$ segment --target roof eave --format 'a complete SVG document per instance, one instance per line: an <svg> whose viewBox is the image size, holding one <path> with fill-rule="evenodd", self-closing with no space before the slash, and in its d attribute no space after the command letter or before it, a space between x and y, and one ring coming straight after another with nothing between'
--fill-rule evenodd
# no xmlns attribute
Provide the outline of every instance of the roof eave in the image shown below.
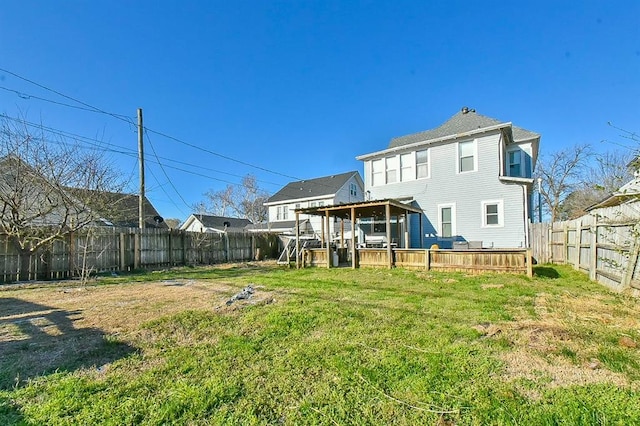
<svg viewBox="0 0 640 426"><path fill-rule="evenodd" d="M511 122L506 122L495 125L469 131L421 141L399 146L368 154L361 155L356 157L356 160L363 161L380 156L400 151L407 150L424 145L453 140L491 131L513 126Z"/></svg>

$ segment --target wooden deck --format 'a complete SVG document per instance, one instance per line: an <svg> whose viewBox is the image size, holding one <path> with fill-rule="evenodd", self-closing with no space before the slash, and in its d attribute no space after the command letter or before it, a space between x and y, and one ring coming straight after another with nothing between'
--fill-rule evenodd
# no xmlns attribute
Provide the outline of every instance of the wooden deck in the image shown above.
<svg viewBox="0 0 640 426"><path fill-rule="evenodd" d="M531 251L526 249L490 249L468 250L440 250L418 249L392 249L392 262L388 263L388 249L358 249L356 266L361 267L386 267L390 264L396 267L421 270L448 271L459 271L471 273L481 273L485 272L525 274L530 277L532 276L532 260ZM303 255L303 267L308 266L327 267L326 256L326 249L305 249Z"/></svg>

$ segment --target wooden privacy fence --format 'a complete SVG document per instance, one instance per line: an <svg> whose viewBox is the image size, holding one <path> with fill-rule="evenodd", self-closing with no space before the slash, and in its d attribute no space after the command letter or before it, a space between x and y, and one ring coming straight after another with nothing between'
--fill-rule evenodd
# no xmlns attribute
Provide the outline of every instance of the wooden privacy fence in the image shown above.
<svg viewBox="0 0 640 426"><path fill-rule="evenodd" d="M588 215L575 220L561 222L532 224L531 229L531 244L534 258L540 263L571 264L576 269L589 274L590 278L599 282L614 290L620 291L628 289L640 290L640 264L639 260L640 244L640 225L637 221L617 223L613 222L598 222L598 216Z"/></svg>
<svg viewBox="0 0 640 426"><path fill-rule="evenodd" d="M460 271L472 273L492 272L503 273L518 273L532 276L532 258L530 250L518 249L444 250L414 249L392 249L392 265L403 268L442 271ZM357 249L357 267L385 267L389 266L387 249ZM303 257L309 261L303 262L303 266L327 266L326 259L326 249L320 248L318 249L305 249Z"/></svg>
<svg viewBox="0 0 640 426"><path fill-rule="evenodd" d="M230 233L226 234L200 233L164 229L106 228L85 229L68 235L63 239L54 242L31 256L22 256L6 235L0 235L0 283L22 280L49 279L59 279L82 275L88 273L110 271L129 271L137 269L186 265L207 264L251 260L259 256L271 256L278 251L279 242L276 235L265 233Z"/></svg>

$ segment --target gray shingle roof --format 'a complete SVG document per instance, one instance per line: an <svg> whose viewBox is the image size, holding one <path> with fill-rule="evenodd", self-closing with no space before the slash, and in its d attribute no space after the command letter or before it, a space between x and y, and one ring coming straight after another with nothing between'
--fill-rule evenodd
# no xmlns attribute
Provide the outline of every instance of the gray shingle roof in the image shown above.
<svg viewBox="0 0 640 426"><path fill-rule="evenodd" d="M193 214L206 228L225 229L225 222L228 222L228 228L243 228L252 223L250 220L241 218L234 218L218 216L198 214Z"/></svg>
<svg viewBox="0 0 640 426"><path fill-rule="evenodd" d="M388 148L393 148L414 143L422 142L477 130L506 123L502 121L476 113L475 110L469 110L465 113L465 108L453 116L439 127L433 129L412 134L395 138L391 140ZM524 140L539 137L539 134L527 130L516 126L512 126L512 130L514 141Z"/></svg>
<svg viewBox="0 0 640 426"><path fill-rule="evenodd" d="M358 171L351 171L345 173L317 178L313 179L290 182L279 191L269 198L267 202L270 203L288 200L300 199L313 197L326 196L334 194L355 174L359 175Z"/></svg>

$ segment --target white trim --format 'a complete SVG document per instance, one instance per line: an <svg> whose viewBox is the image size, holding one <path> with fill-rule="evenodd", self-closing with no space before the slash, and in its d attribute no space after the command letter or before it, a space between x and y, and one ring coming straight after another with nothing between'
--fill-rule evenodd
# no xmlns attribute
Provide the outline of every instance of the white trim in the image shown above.
<svg viewBox="0 0 640 426"><path fill-rule="evenodd" d="M504 203L503 199L496 199L494 200L485 200L481 201L481 228L504 228ZM498 224L487 224L486 205L497 205L498 209L497 213L498 217Z"/></svg>
<svg viewBox="0 0 640 426"><path fill-rule="evenodd" d="M431 144L439 142L446 142L460 138L463 138L503 128L512 127L512 122L507 122L458 134L448 135L443 137L426 140L387 149L368 154L364 154L356 157L356 160L363 161L369 160L375 157L387 155L394 152L414 150L423 145Z"/></svg>
<svg viewBox="0 0 640 426"><path fill-rule="evenodd" d="M437 212L438 220L437 224L438 238L441 239L451 239L457 237L456 221L457 223L456 216L456 203L445 203L437 205ZM442 208L451 208L451 237L443 237L442 224Z"/></svg>

